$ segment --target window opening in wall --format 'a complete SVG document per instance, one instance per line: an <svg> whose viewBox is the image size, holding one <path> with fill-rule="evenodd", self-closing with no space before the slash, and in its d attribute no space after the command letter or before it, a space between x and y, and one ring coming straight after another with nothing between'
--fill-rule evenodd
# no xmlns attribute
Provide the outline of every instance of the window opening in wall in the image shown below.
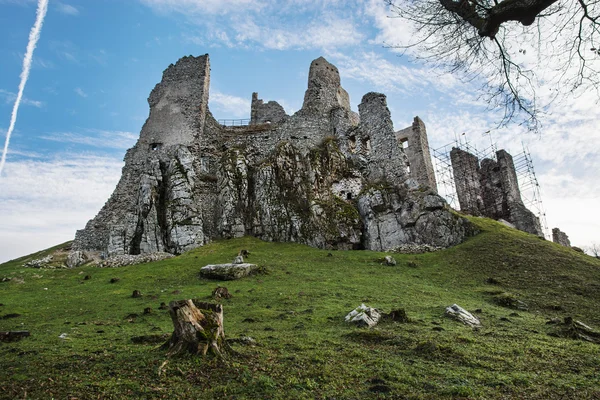
<svg viewBox="0 0 600 400"><path fill-rule="evenodd" d="M411 163L407 162L406 163L407 172L410 173L411 171L410 164Z"/></svg>
<svg viewBox="0 0 600 400"><path fill-rule="evenodd" d="M408 139L401 139L401 144L403 149L407 149L408 147Z"/></svg>
<svg viewBox="0 0 600 400"><path fill-rule="evenodd" d="M361 141L362 147L363 152L364 152L368 155L371 151L371 147L370 138L366 138Z"/></svg>
<svg viewBox="0 0 600 400"><path fill-rule="evenodd" d="M151 150L154 151L159 150L161 146L161 144L159 143L152 143L150 146Z"/></svg>
<svg viewBox="0 0 600 400"><path fill-rule="evenodd" d="M346 198L348 200L352 200L352 193L347 193Z"/></svg>
<svg viewBox="0 0 600 400"><path fill-rule="evenodd" d="M356 137L357 136L353 135L349 137L349 149L351 153L355 153L356 151Z"/></svg>

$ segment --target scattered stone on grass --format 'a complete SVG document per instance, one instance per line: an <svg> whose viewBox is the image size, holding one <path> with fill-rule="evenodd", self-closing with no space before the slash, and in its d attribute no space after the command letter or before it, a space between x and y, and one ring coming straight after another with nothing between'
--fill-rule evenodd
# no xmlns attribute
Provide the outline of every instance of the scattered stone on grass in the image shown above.
<svg viewBox="0 0 600 400"><path fill-rule="evenodd" d="M454 304L446 308L445 313L448 317L452 318L468 326L475 327L481 327L481 323L478 318L472 315L472 314L456 304Z"/></svg>
<svg viewBox="0 0 600 400"><path fill-rule="evenodd" d="M161 303L159 307L160 310L164 310L168 309L168 307L165 302L161 302Z"/></svg>
<svg viewBox="0 0 600 400"><path fill-rule="evenodd" d="M113 256L104 260L99 261L95 266L102 268L115 268L123 266L134 265L138 264L151 262L155 261L159 261L175 257L173 254L162 252L157 252L155 253L150 253L135 255L119 255Z"/></svg>
<svg viewBox="0 0 600 400"><path fill-rule="evenodd" d="M244 345L249 346L254 346L258 345L257 341L253 338L249 336L243 336L239 338L232 338L226 339L226 342L232 344L232 343Z"/></svg>
<svg viewBox="0 0 600 400"><path fill-rule="evenodd" d="M4 278L0 279L0 282L5 283L3 282L8 282L12 280L10 277L2 277Z"/></svg>
<svg viewBox="0 0 600 400"><path fill-rule="evenodd" d="M494 303L504 307L525 311L529 310L528 309L528 305L522 301L517 298L513 293L504 292L494 296L493 299Z"/></svg>
<svg viewBox="0 0 600 400"><path fill-rule="evenodd" d="M216 300L223 298L225 299L229 299L233 297L229 292L227 288L225 287L218 286L218 287L214 289L212 293L212 297Z"/></svg>
<svg viewBox="0 0 600 400"><path fill-rule="evenodd" d="M249 251L245 249L241 249L238 254L239 256L246 257L246 258L249 257L250 253Z"/></svg>
<svg viewBox="0 0 600 400"><path fill-rule="evenodd" d="M397 322L407 323L411 321L410 320L406 313L407 312L403 309L396 309L398 310L393 310L389 313L385 314L383 314L383 318L389 320Z"/></svg>
<svg viewBox="0 0 600 400"><path fill-rule="evenodd" d="M111 278L109 282L112 284L116 283L120 281L120 278Z"/></svg>
<svg viewBox="0 0 600 400"><path fill-rule="evenodd" d="M596 331L581 321L575 320L571 317L565 317L563 322L557 324L559 328L555 331L548 334L551 336L581 340L593 343L600 344L600 332Z"/></svg>
<svg viewBox="0 0 600 400"><path fill-rule="evenodd" d="M134 290L131 297L134 298L140 298L142 297L142 293L138 290Z"/></svg>
<svg viewBox="0 0 600 400"><path fill-rule="evenodd" d="M0 331L0 342L12 342L19 341L26 337L27 337L31 336L29 331Z"/></svg>
<svg viewBox="0 0 600 400"><path fill-rule="evenodd" d="M143 314L151 314L152 312L152 308L150 307L146 307L145 309L144 307Z"/></svg>
<svg viewBox="0 0 600 400"><path fill-rule="evenodd" d="M246 263L237 264L232 263L228 264L222 264L208 265L200 269L200 275L207 278L221 280L236 280L245 277L258 270L258 265Z"/></svg>
<svg viewBox="0 0 600 400"><path fill-rule="evenodd" d="M370 328L374 326L380 321L381 315L378 310L374 308L368 307L364 304L362 304L356 308L346 315L345 321L349 323L354 323L360 326L366 326Z"/></svg>
<svg viewBox="0 0 600 400"><path fill-rule="evenodd" d="M395 259L393 257L388 255L389 256L385 256L384 260L384 264L388 266L395 266L397 263Z"/></svg>
<svg viewBox="0 0 600 400"><path fill-rule="evenodd" d="M91 279L91 275L86 275L84 278L84 280L90 280Z"/></svg>
<svg viewBox="0 0 600 400"><path fill-rule="evenodd" d="M244 260L242 256L241 255L237 255L239 256L236 256L232 262L234 264L243 264L244 262Z"/></svg>
<svg viewBox="0 0 600 400"><path fill-rule="evenodd" d="M53 260L53 255L49 255L45 257L40 259L35 259L23 264L23 267L34 268L42 268L47 267Z"/></svg>
<svg viewBox="0 0 600 400"><path fill-rule="evenodd" d="M425 253L438 251L443 249L443 247L434 246L425 244L403 244L391 250L396 253L407 254L421 254Z"/></svg>

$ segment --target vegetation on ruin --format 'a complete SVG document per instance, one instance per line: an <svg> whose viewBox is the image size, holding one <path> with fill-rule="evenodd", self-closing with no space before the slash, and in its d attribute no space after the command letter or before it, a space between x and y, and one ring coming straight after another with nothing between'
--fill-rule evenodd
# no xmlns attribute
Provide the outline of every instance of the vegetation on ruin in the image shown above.
<svg viewBox="0 0 600 400"><path fill-rule="evenodd" d="M0 343L0 398L192 398L402 398L415 399L470 398L584 399L600 397L600 345L563 336L562 324L546 324L551 319L570 317L600 329L600 260L506 227L489 219L471 218L483 233L454 248L421 255L392 254L398 265L391 267L379 263L386 254L368 251L327 251L289 243L266 243L250 237L219 241L165 261L112 269L101 269L89 266L72 269L34 269L21 266L27 261L56 251L65 245L0 265L0 290L0 330L30 330L31 336L18 342ZM193 356L168 358L160 346L173 329L168 311L159 309L161 302L192 298L211 301L211 292L218 286L226 286L233 297L219 300L224 306L225 337L232 339L249 336L257 341L256 347L232 342L233 351L223 360ZM251 251L247 261L264 267L267 273L236 281L218 282L198 278L199 269L206 264L231 261L241 248ZM404 308L410 322L384 321L371 330L347 325L343 316L362 303L387 312ZM444 308L455 303L473 312L482 319L483 327L475 331L443 316ZM143 297L132 298L132 291L139 290Z"/></svg>

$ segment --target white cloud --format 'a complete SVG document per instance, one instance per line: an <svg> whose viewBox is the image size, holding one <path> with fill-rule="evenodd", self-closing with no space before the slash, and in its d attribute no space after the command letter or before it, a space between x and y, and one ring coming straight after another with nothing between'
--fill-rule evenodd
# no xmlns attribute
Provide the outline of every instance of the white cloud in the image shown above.
<svg viewBox="0 0 600 400"><path fill-rule="evenodd" d="M250 19L243 19L233 26L236 32L235 39L238 43L257 43L268 49L282 50L293 49L330 48L357 45L363 40L363 34L357 30L352 20L329 17L317 22L313 22L306 25L301 25L281 27L274 27L267 25L260 26Z"/></svg>
<svg viewBox="0 0 600 400"><path fill-rule="evenodd" d="M67 15L71 16L75 16L79 15L79 10L75 7L66 3L58 2L56 5L57 10L61 13Z"/></svg>
<svg viewBox="0 0 600 400"><path fill-rule="evenodd" d="M0 230L0 263L74 238L76 229L82 229L87 221L97 213L114 189L119 178L123 163L120 159L91 156L82 156L78 154L63 154L52 160L19 161L8 163L0 180L0 214L2 218L2 230Z"/></svg>
<svg viewBox="0 0 600 400"><path fill-rule="evenodd" d="M249 9L256 10L263 8L266 2L258 0L230 0L226 1L218 0L140 0L142 4L146 5L161 13L175 12L190 15L194 15L206 13L212 14L243 13Z"/></svg>
<svg viewBox="0 0 600 400"><path fill-rule="evenodd" d="M84 133L63 132L40 136L40 139L64 143L72 143L95 147L102 148L123 149L127 149L133 146L140 135L129 132L119 131L109 131L93 129L86 129Z"/></svg>
<svg viewBox="0 0 600 400"><path fill-rule="evenodd" d="M17 97L17 94L0 88L0 98L4 99L5 104L13 104ZM30 99L23 97L20 104L41 108L44 106L44 102Z"/></svg>
<svg viewBox="0 0 600 400"><path fill-rule="evenodd" d="M211 91L209 98L209 106L213 112L220 112L225 117L230 118L249 118L250 114L250 104L252 100L231 95L224 94L218 91Z"/></svg>
<svg viewBox="0 0 600 400"><path fill-rule="evenodd" d="M74 92L78 95L83 98L87 98L88 97L87 93L83 92L85 91L79 87L78 87L74 89Z"/></svg>

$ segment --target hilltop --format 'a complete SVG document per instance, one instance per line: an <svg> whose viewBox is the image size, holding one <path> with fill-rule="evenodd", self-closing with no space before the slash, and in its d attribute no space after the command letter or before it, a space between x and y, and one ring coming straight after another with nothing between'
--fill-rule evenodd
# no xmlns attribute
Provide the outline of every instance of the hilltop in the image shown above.
<svg viewBox="0 0 600 400"><path fill-rule="evenodd" d="M320 250L298 244L265 242L249 237L218 241L168 260L119 268L32 269L22 267L25 262L55 252L68 244L0 265L0 288L0 331L29 329L31 336L15 343L0 343L0 398L17 398L387 398L597 398L600 394L599 344L561 336L568 331L562 320L568 316L600 329L600 260L483 218L469 218L482 233L453 248L420 255L393 254L398 263L395 267L382 265L381 260L389 252ZM168 360L157 343L135 344L131 337L169 334L173 330L168 311L158 309L161 303L190 297L210 301L212 291L219 285L227 287L234 298L223 300L227 338L249 336L256 340L257 346L232 345L237 353L225 361L187 357ZM251 252L249 260L266 268L267 274L222 283L198 278L199 269L206 264L230 261L242 247ZM362 303L387 312L403 308L411 322L384 321L371 330L347 325L343 316ZM481 329L471 329L443 316L444 308L455 303L474 313L484 323ZM141 290L142 298L131 298L133 290Z"/></svg>

